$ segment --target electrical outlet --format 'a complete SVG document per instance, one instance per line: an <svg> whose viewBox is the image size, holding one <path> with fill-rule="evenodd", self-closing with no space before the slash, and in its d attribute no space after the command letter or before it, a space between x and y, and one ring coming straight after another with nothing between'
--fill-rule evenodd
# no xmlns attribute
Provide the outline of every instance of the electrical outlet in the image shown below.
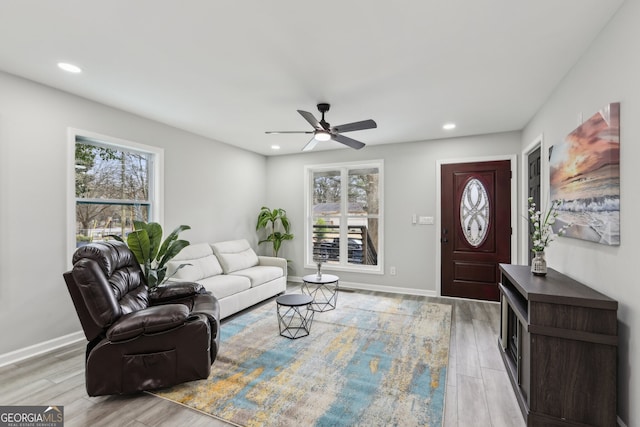
<svg viewBox="0 0 640 427"><path fill-rule="evenodd" d="M397 271L396 272L396 268L395 266L391 266L390 269L390 275L395 276Z"/></svg>

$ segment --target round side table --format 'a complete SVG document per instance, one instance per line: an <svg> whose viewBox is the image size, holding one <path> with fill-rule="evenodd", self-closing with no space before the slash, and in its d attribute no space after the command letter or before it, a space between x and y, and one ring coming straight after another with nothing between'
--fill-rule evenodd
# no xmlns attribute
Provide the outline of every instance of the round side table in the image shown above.
<svg viewBox="0 0 640 427"><path fill-rule="evenodd" d="M314 299L308 295L300 294L286 294L276 298L278 323L280 335L292 339L309 336L314 315L311 305Z"/></svg>
<svg viewBox="0 0 640 427"><path fill-rule="evenodd" d="M303 276L303 282L301 287L302 293L313 297L312 310L321 312L335 309L337 304L337 299L339 287L339 276L328 274L323 274L319 277L315 274Z"/></svg>

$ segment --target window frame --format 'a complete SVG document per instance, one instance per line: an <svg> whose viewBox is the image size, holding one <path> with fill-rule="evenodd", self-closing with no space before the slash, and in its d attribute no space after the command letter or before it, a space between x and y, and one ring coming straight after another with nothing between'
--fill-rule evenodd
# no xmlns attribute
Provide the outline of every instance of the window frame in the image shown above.
<svg viewBox="0 0 640 427"><path fill-rule="evenodd" d="M372 168L378 168L378 232L377 265L348 264L348 245L341 245L340 264L326 263L321 268L326 271L340 271L384 275L384 161L380 159L373 160L309 165L304 165L304 201L305 205L304 244L304 268L316 269L317 265L313 261L313 180L313 172L340 171L342 177L348 176L348 171L353 169ZM348 210L344 210L348 203L348 179L341 179L341 202L340 223L345 225L344 230L341 226L341 241L347 241L346 232L348 225Z"/></svg>
<svg viewBox="0 0 640 427"><path fill-rule="evenodd" d="M77 200L75 192L75 147L78 140L85 140L93 144L111 148L142 153L150 155L149 164L149 203L150 221L162 224L164 219L164 182L163 178L164 164L164 149L144 144L74 128L68 128L67 157L68 161L67 172L67 244L68 264L72 266L72 257L76 247L76 204Z"/></svg>

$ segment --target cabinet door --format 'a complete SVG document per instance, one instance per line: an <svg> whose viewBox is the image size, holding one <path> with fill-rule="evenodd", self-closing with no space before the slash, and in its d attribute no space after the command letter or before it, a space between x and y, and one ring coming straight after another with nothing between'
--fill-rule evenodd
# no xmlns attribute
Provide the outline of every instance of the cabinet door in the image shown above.
<svg viewBox="0 0 640 427"><path fill-rule="evenodd" d="M616 425L615 403L616 371L615 363L616 357L616 347L577 340L540 335L534 335L531 348L532 364L531 411L560 419L564 419L589 425L606 426Z"/></svg>

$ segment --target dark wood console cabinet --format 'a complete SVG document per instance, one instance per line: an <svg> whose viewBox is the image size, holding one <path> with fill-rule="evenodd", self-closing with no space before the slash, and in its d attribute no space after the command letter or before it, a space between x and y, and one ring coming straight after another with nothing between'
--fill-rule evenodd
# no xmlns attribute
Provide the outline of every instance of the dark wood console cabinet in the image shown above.
<svg viewBox="0 0 640 427"><path fill-rule="evenodd" d="M590 288L552 269L544 276L534 276L528 267L500 263L501 279L499 286L501 297L501 334L498 341L500 352L527 426L616 426L617 336L617 302Z"/></svg>

